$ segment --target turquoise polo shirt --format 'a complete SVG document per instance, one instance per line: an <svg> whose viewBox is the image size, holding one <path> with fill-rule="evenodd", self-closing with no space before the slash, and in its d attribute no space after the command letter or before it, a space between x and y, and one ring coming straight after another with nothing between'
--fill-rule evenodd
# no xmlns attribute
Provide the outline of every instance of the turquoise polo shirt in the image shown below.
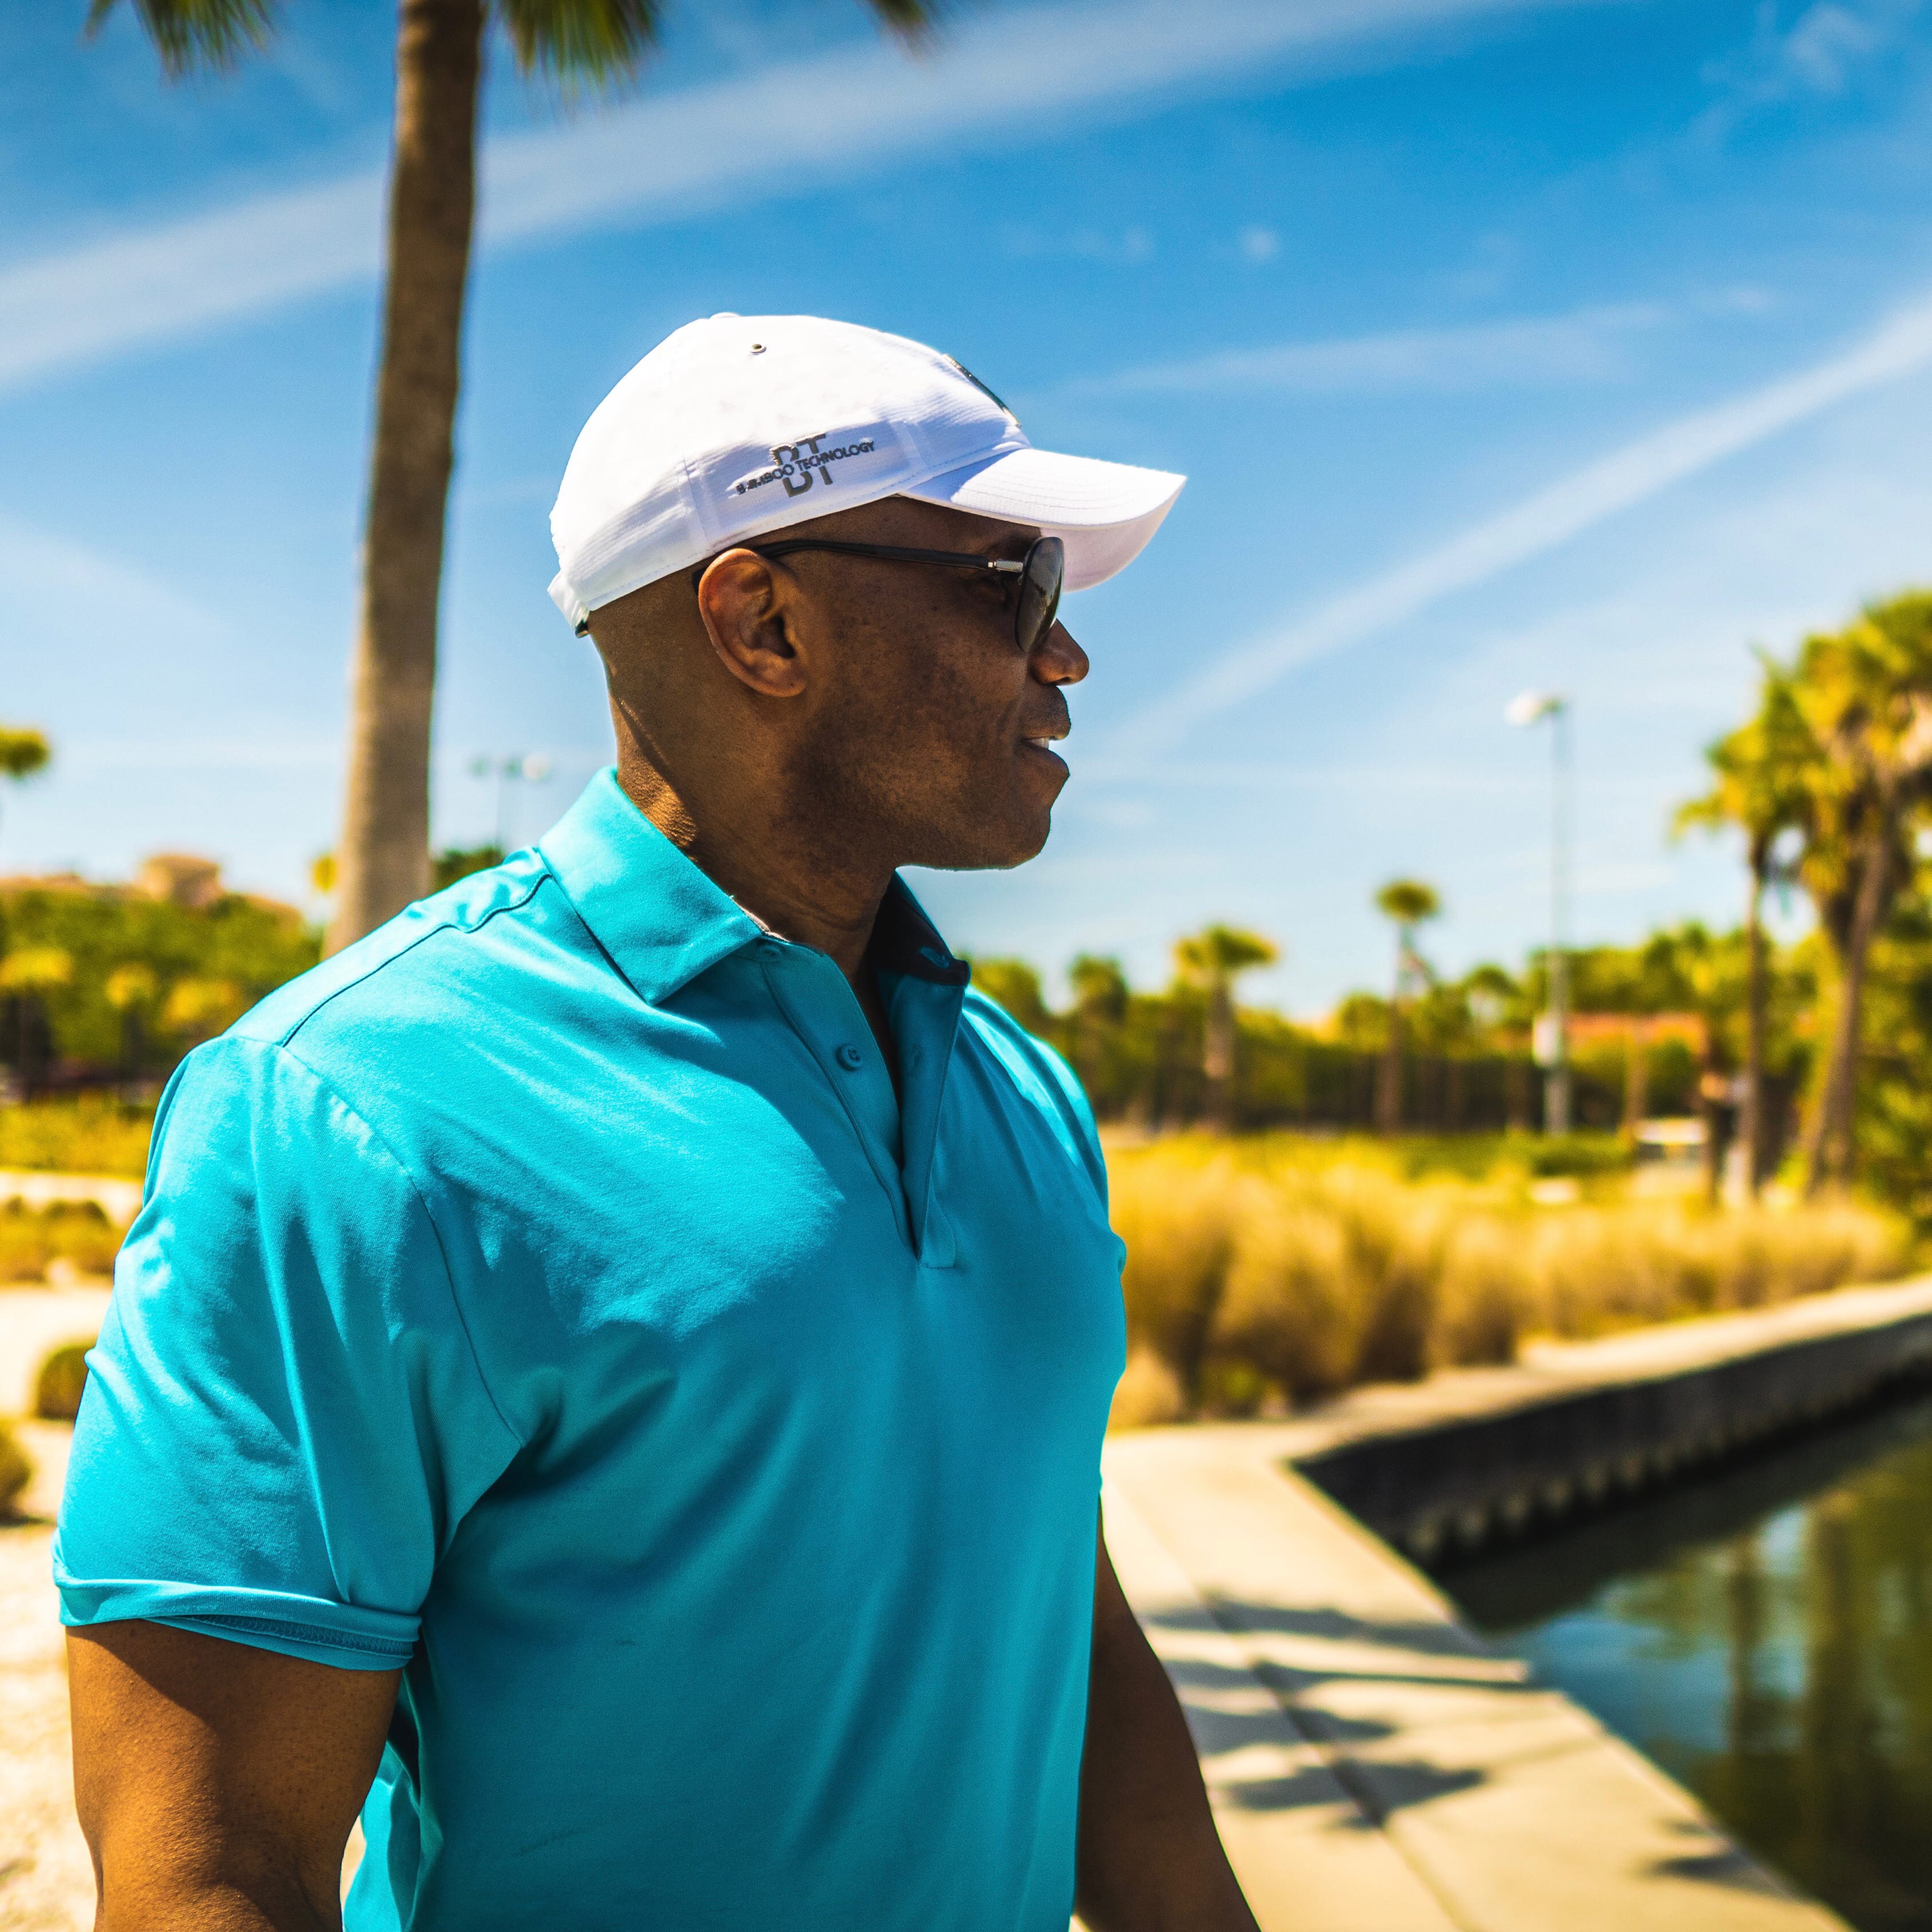
<svg viewBox="0 0 1932 1932"><path fill-rule="evenodd" d="M363 1822L369 1850L346 1909L352 1932L656 1928L682 1932L1064 1932L1072 1902L1102 1436L1124 1346L1118 1262L1091 1118L1064 1065L982 997L900 883L884 902L872 952L902 1071L897 1094L856 998L829 957L766 932L650 825L605 772L540 846L427 901L278 993L183 1064L159 1111L145 1206L128 1240L78 1422L55 1556L66 1622L148 1618L347 1669L403 1668L399 1705Z"/></svg>

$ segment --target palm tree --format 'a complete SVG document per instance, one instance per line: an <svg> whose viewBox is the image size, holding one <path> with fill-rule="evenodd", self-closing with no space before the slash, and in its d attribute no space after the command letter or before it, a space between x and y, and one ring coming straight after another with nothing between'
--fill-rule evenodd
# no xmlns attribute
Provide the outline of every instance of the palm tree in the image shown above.
<svg viewBox="0 0 1932 1932"><path fill-rule="evenodd" d="M50 761L52 752L46 738L36 729L0 725L0 777L17 782L40 771Z"/></svg>
<svg viewBox="0 0 1932 1932"><path fill-rule="evenodd" d="M1826 1066L1806 1141L1808 1195L1850 1178L1864 982L1871 947L1899 892L1914 872L1913 820L1932 794L1932 593L1913 593L1870 606L1846 631L1808 638L1792 680L1798 706L1822 752L1812 783L1810 837L1799 869L1838 959L1840 984Z"/></svg>
<svg viewBox="0 0 1932 1932"><path fill-rule="evenodd" d="M386 226L387 274L364 530L358 625L352 660L350 747L331 949L360 937L426 891L430 880L429 764L440 584L475 196L477 104L490 20L504 28L518 67L566 88L621 82L634 74L659 32L664 0L399 0L394 142ZM278 0L132 0L169 75L230 67L271 36ZM866 0L886 26L910 39L929 25L933 0ZM89 27L98 27L118 0L92 0Z"/></svg>
<svg viewBox="0 0 1932 1932"><path fill-rule="evenodd" d="M30 1097L43 1052L49 1046L45 996L70 984L74 976L73 959L65 950L51 946L39 945L14 949L0 958L0 995L10 995L14 1002L16 1074L22 1097Z"/></svg>
<svg viewBox="0 0 1932 1932"><path fill-rule="evenodd" d="M1763 896L1774 872L1776 846L1787 832L1804 834L1812 823L1822 753L1805 718L1792 673L1766 657L1759 710L1744 725L1708 746L1706 756L1716 777L1712 791L1682 806L1673 820L1676 832L1736 826L1744 832L1748 878L1745 925L1748 966L1744 1094L1738 1129L1745 1150L1747 1186L1753 1198L1760 1192L1768 1152L1763 1094L1767 1020L1768 960L1762 922Z"/></svg>
<svg viewBox="0 0 1932 1932"><path fill-rule="evenodd" d="M146 1046L146 1023L158 995L158 980L152 966L136 960L122 964L109 973L103 987L106 1003L122 1016L121 1076L124 1097L131 1097L134 1084L139 1078Z"/></svg>
<svg viewBox="0 0 1932 1932"><path fill-rule="evenodd" d="M1116 959L1082 953L1073 958L1066 974L1074 1001L1067 1017L1068 1056L1089 1098L1096 1106L1112 1098L1114 1083L1109 1076L1119 1057L1119 1036L1128 1016L1130 989L1121 967Z"/></svg>
<svg viewBox="0 0 1932 1932"><path fill-rule="evenodd" d="M1418 983L1427 978L1427 969L1414 946L1415 928L1440 912L1440 898L1433 888L1419 880L1398 879L1384 886L1375 895L1375 907L1395 924L1397 938L1396 968L1382 1061L1378 1071L1376 1112L1377 1130L1391 1136L1400 1130L1402 1109L1402 1026L1405 1003Z"/></svg>
<svg viewBox="0 0 1932 1932"><path fill-rule="evenodd" d="M1204 1120L1212 1131L1226 1132L1231 1126L1236 1035L1233 988L1240 974L1274 962L1280 956L1274 944L1259 934L1216 923L1177 943L1174 954L1181 976L1204 989L1207 994L1203 1061L1207 1088Z"/></svg>

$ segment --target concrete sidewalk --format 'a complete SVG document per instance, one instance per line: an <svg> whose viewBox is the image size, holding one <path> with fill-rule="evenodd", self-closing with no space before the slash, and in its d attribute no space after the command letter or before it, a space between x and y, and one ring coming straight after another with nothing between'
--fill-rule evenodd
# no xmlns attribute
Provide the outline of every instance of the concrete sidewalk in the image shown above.
<svg viewBox="0 0 1932 1932"><path fill-rule="evenodd" d="M1185 1703L1225 1839L1264 1932L1846 1932L1836 1916L1792 1893L1724 1838L1684 1792L1565 1697L1478 1642L1430 1584L1279 1461L1280 1429L1238 1424L1146 1432L1110 1438L1105 1456L1106 1533L1123 1583Z"/></svg>

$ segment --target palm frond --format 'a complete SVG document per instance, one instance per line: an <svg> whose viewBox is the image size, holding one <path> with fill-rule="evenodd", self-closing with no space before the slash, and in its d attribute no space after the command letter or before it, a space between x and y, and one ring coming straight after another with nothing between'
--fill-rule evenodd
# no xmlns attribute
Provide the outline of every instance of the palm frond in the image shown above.
<svg viewBox="0 0 1932 1932"><path fill-rule="evenodd" d="M234 66L244 56L266 45L274 28L278 0L132 0L134 10L157 49L164 70L172 77L178 77L199 68L221 70ZM85 32L90 36L98 33L117 4L117 0L92 0Z"/></svg>
<svg viewBox="0 0 1932 1932"><path fill-rule="evenodd" d="M496 10L510 41L518 64L524 74L544 76L568 91L578 85L617 86L632 78L660 34L665 9L662 0L495 0Z"/></svg>
<svg viewBox="0 0 1932 1932"><path fill-rule="evenodd" d="M944 21L958 9L950 0L866 0L868 5L884 27L904 40L917 46L928 43Z"/></svg>

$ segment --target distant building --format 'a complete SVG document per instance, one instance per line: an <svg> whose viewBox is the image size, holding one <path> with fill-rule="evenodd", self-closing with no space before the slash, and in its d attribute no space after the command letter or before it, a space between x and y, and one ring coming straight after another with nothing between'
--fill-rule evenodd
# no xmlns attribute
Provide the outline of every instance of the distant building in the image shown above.
<svg viewBox="0 0 1932 1932"><path fill-rule="evenodd" d="M1681 1012L1637 1015L1623 1013L1571 1012L1567 1021L1568 1044L1572 1053L1600 1046L1625 1047L1634 1035L1652 1047L1670 1041L1679 1041L1697 1054L1705 1051L1707 1027L1701 1015Z"/></svg>
<svg viewBox="0 0 1932 1932"><path fill-rule="evenodd" d="M189 910L202 910L224 896L218 862L192 854L161 853L152 855L141 862L133 883L134 892L144 897L168 902Z"/></svg>
<svg viewBox="0 0 1932 1932"><path fill-rule="evenodd" d="M262 895L232 895L223 882L219 862L199 855L162 852L149 856L139 865L132 882L125 884L90 880L70 870L40 875L15 875L0 878L0 899L31 893L59 894L110 902L142 898L166 903L191 911L205 910L232 896L290 926L300 927L306 917L298 907Z"/></svg>

